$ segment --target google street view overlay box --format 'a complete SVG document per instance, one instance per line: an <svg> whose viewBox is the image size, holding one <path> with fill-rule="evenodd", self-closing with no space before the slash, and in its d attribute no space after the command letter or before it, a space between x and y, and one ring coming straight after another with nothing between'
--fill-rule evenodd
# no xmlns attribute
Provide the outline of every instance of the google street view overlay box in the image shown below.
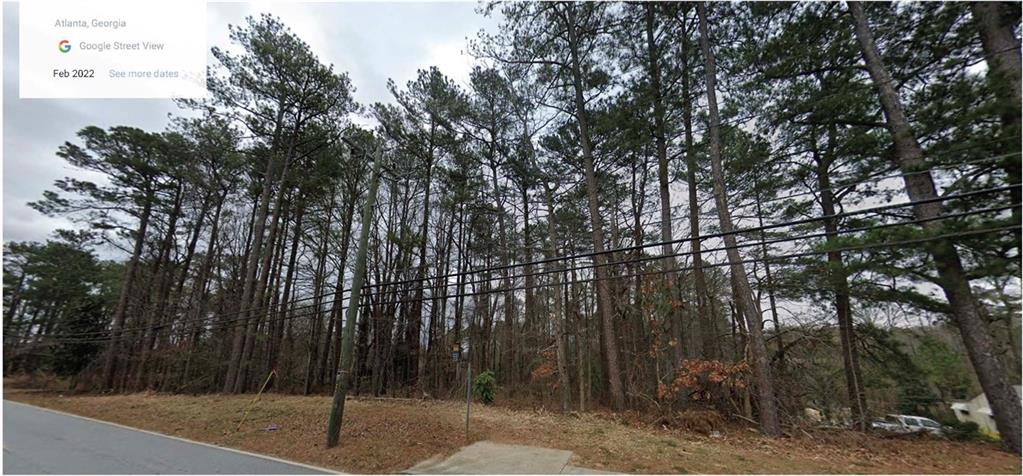
<svg viewBox="0 0 1023 476"><path fill-rule="evenodd" d="M20 98L197 98L206 96L206 3L200 0L108 1L31 0L19 3L19 94Z"/></svg>

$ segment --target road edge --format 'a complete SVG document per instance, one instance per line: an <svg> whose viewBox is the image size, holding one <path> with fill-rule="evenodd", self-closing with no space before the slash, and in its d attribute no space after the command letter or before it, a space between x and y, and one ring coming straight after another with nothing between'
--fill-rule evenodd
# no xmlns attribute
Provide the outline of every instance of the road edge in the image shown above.
<svg viewBox="0 0 1023 476"><path fill-rule="evenodd" d="M53 409L30 404L4 398L4 403L11 403L53 413L98 423L140 432L184 442L227 451L244 455L301 467L322 472L326 474L347 474L338 471L268 455L260 454L230 447L213 444L161 433L121 424Z"/></svg>

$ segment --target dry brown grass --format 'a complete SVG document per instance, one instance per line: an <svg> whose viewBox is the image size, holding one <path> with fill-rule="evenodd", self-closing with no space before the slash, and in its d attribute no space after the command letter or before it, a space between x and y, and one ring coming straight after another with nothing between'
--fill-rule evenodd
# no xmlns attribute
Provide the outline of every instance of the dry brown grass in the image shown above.
<svg viewBox="0 0 1023 476"><path fill-rule="evenodd" d="M719 412L711 410L700 410L695 409L679 411L663 416L655 423L665 429L678 429L686 432L697 433L703 435L709 435L715 431L721 432L726 426L726 422Z"/></svg>
<svg viewBox="0 0 1023 476"><path fill-rule="evenodd" d="M464 434L464 405L456 402L405 400L350 400L347 405L340 447L327 450L323 446L325 421L330 397L265 395L250 413L240 432L235 430L252 396L191 396L143 394L99 396L61 396L51 392L28 392L7 387L3 397L195 440L253 451L349 472L388 473L401 471L436 454L451 454L464 445L481 440L559 448L575 452L574 465L612 471L651 473L990 473L1021 474L1020 457L999 450L991 445L928 440L912 441L890 440L844 431L830 431L773 440L764 438L747 428L729 427L717 438L676 429L668 429L623 416L599 413L561 415L540 410L519 410L473 405L470 438ZM272 424L280 428L275 431L263 431Z"/></svg>
<svg viewBox="0 0 1023 476"><path fill-rule="evenodd" d="M20 374L9 377L4 377L3 382L5 390L14 389L21 391L43 391L48 390L55 391L59 391L68 387L67 383L52 374L46 373L30 373L26 374Z"/></svg>

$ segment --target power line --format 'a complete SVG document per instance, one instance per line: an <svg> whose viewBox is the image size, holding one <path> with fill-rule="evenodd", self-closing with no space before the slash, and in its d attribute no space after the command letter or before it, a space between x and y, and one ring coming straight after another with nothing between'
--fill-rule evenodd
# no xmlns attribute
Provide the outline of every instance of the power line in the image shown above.
<svg viewBox="0 0 1023 476"><path fill-rule="evenodd" d="M940 234L932 236L891 242L862 244L796 253L739 260L736 264L744 264L769 261L779 261L796 258L815 256L835 252L858 251L924 243L954 238L975 236L1006 231L1014 231L1019 228L1015 226L1000 226L1002 227L986 228ZM524 286L507 289L499 288L457 294L442 297L448 299L506 292L512 290L519 290L549 287L555 285L550 283L542 283L529 286ZM619 275L606 278L608 280L613 280L691 270L696 268L691 266L683 266L669 269L655 270ZM105 342L113 339L113 337L92 338L66 338L60 336L42 338L53 343L94 343ZM596 282L598 278L594 277L565 281L561 281L560 285L588 283ZM312 316L322 311L317 311L281 317L282 321ZM729 266L733 263L727 261L704 264L700 268L711 268L723 266ZM378 302L372 304L381 305L412 302L419 299L413 299ZM216 325L209 330L217 329ZM431 297L422 299L435 299Z"/></svg>
<svg viewBox="0 0 1023 476"><path fill-rule="evenodd" d="M442 279L449 282L450 278L492 272L582 258L592 258L602 254L609 255L630 251L638 251L646 248L695 241L690 237L605 250L603 253L590 252L546 258L527 262L502 265L479 269L455 272L437 276L429 276L422 279L410 279L380 283L368 283L363 287L370 289L381 287L395 287L403 285L434 281ZM984 194L1008 190L1018 185L1009 185L961 193L875 207L771 224L756 227L704 235L698 238L701 242L710 239L763 231L789 226L805 224L828 219L838 219L847 217L884 211L927 203L932 203L961 198L968 198ZM286 304L318 299L338 295L337 290L292 300ZM261 305L232 313L226 315L250 314L257 315L259 311L266 311L269 307ZM483 282L506 278L500 275ZM117 332L128 332L122 328ZM341 294L350 290L342 289ZM143 331L147 328L137 328ZM657 258L666 258L662 255ZM242 317L246 320L250 317Z"/></svg>
<svg viewBox="0 0 1023 476"><path fill-rule="evenodd" d="M927 199L896 204L889 204L882 206L790 221L703 235L698 238L701 242L730 234L741 234L825 220L879 212L912 206L949 200L975 197L981 194L1009 189L1017 185L1005 185ZM366 284L366 289L398 287L404 285L435 282L433 280L445 279L445 288L458 285L450 283L450 278L455 277L511 269L524 266L595 257L601 253L588 252L579 254L539 259L531 262L508 264L479 269L453 272L436 276L427 276L421 279L404 279L397 282ZM686 243L694 241L693 237L664 242L645 244L608 250L603 253L609 255L630 251L638 251L645 248L658 247L668 244ZM238 319L244 321L265 313L269 306L260 306L225 314L220 314L219 317L251 313L253 316L244 316ZM324 298L338 295L337 290L277 304L277 306ZM142 327L131 329L122 329L117 332L122 333L160 329L171 325L162 323L160 328L150 328ZM510 278L511 277L498 275L474 282L462 283L462 285L488 283L496 279ZM643 258L643 260L653 260L676 256L686 256L694 253L688 252ZM765 242L747 242L742 247L769 244ZM728 247L702 251L702 254L726 250ZM960 214L942 215L942 217L959 217L968 215L961 212ZM904 223L909 224L923 223L930 220L919 220ZM636 260L604 264L606 265L625 264ZM441 287L431 285L420 288L423 290ZM799 236L786 241L801 240L803 236ZM323 303L315 303L305 307L321 305ZM981 210L976 213L984 213L991 210ZM405 292L419 291L417 288ZM349 290L341 290L342 294Z"/></svg>
<svg viewBox="0 0 1023 476"><path fill-rule="evenodd" d="M931 199L913 201L839 213L832 215L826 215L732 231L703 235L697 238L701 241L715 238L719 238L732 234L740 234L763 231L780 227L798 225L828 219L845 217L868 213L872 213L924 203L937 202L958 198L966 198L982 194L1013 189L1017 184L936 197ZM444 287L455 285L449 282L450 278L473 274L505 270L514 268L548 263L557 261L596 257L601 253L591 252L586 252L574 255L546 258L529 262L524 262L465 271L459 271L438 276L426 277L422 279L410 279L381 283L371 283L366 285L367 288L398 286L405 284L419 283L443 279L447 282ZM678 244L695 240L690 237L605 250L603 254L611 254L629 251L635 251L650 247ZM279 306L305 301L325 298L348 292L348 288L299 298L285 303L278 303ZM269 306L262 305L257 307L237 311L232 315L245 314L257 315L268 310ZM116 331L121 333L157 329L162 329L170 324L165 324L157 326L128 329L123 328ZM915 174L929 173L934 168L886 177L876 177L865 181L891 178L903 177ZM974 160L966 163L973 163L994 160L1000 158L1020 154L1014 153ZM661 259L673 256L680 256L685 254L676 253L672 255L666 255L646 257L639 261ZM492 281L496 279L508 279L512 277L498 276L482 281L470 282L461 284L473 284ZM421 288L434 290L440 286L430 285ZM773 201L790 197L775 197L768 201ZM720 251L727 248L706 250L704 252ZM768 243L751 243L740 247L756 245ZM625 264L625 262L607 264L610 265ZM845 187L851 184L845 184L838 187ZM247 321L250 317L241 318ZM803 192L802 194L811 193L815 192ZM515 278L527 276L522 275ZM201 318L205 320L210 318Z"/></svg>
<svg viewBox="0 0 1023 476"><path fill-rule="evenodd" d="M1021 155L1023 152L1014 152L1001 155L966 161L958 162L954 164L936 164L926 170L865 178L865 179L838 184L825 188L805 191L777 197L761 200L760 204L766 204L798 197L817 194L826 191L835 191L853 186L865 184L870 182L901 178L928 173L935 170L949 170L961 165L967 165L987 162L1009 157ZM651 210L642 213L642 216L653 215L661 212L659 210ZM672 221L683 221L685 217L671 217ZM649 224L658 224L664 220L655 220L646 223ZM689 204L679 204L676 208L680 208Z"/></svg>
<svg viewBox="0 0 1023 476"><path fill-rule="evenodd" d="M694 255L693 251L686 251L663 255L642 256L620 261L598 264L594 263L568 268L550 268L531 273L508 276L499 275L483 279L451 283L448 279L444 284L428 284L418 288L402 290L407 293L423 290L429 290L433 293L452 286L463 286L488 283L497 280L515 280L528 277L537 277L549 274L582 270L602 266L615 266ZM841 235L894 227L915 225L930 222L958 218L1012 209L1017 204L999 206L961 212L923 219L875 225L836 231ZM829 232L821 232L813 234L778 238L765 241L761 240L738 243L735 248L744 248L754 246L764 246L779 243L827 237ZM180 324L199 323L216 318L222 318L230 315L221 314L209 317L189 320L180 320L173 323L131 328L122 328L119 332L128 333L139 331L158 330ZM329 293L281 303L273 307L281 306L282 310L273 309L272 312L293 312L298 309L306 309L328 304L321 302L297 307L289 306L301 301L324 297L333 293ZM442 296L432 295L424 298L405 299L384 303L391 304L461 297L448 295ZM729 250L729 246L701 250L701 254ZM249 318L244 317L227 321L218 321L215 325L233 322L247 322ZM505 292L522 288L497 287L494 292ZM65 335L78 336L100 334L105 332L89 332ZM442 277L410 281L414 283L431 282ZM378 283L379 287L396 285L394 283ZM456 277L465 276L473 272L456 273ZM547 260L569 260L568 256ZM250 310L255 311L264 310L264 307ZM314 311L327 313L328 309ZM329 311L333 312L334 307L330 306ZM256 313L257 317L266 313ZM347 309L341 306L340 310ZM288 309L282 308L289 305Z"/></svg>
<svg viewBox="0 0 1023 476"><path fill-rule="evenodd" d="M1019 155L1023 152L1014 152L1001 155L943 165L937 164L928 169L918 171L866 178L861 180L840 184L825 188L795 193L783 196L761 200L759 204L766 204L802 196L813 195L826 191L834 191L853 186L877 181L901 178L927 173L936 170L952 169L957 166L988 162L1008 157ZM660 213L660 210L652 210L639 213L641 217ZM672 217L668 220L680 223L685 221L686 217ZM664 220L654 220L644 224L644 226L662 223ZM419 266L396 270L401 271L418 270ZM526 246L519 248L532 250L536 247ZM672 208L680 208L688 204L681 204ZM542 243L542 240L538 240L532 244ZM460 259L452 261L461 264ZM984 144L997 142L996 140Z"/></svg>
<svg viewBox="0 0 1023 476"><path fill-rule="evenodd" d="M912 201L838 213L831 215L824 215L748 228L703 235L698 238L700 241L732 235L764 231L788 226L799 225L827 219L837 219L869 213L873 213L922 204L940 202L953 199L974 197L985 194L1006 191L1018 186L1018 184L990 188ZM527 262L502 265L473 270L463 273L451 273L444 275L423 278L424 280L445 279L464 274L475 274L498 271L520 267L529 266L564 260L619 253L627 251L634 251L646 248L694 241L693 237L688 237L665 241L642 244L610 249L598 253L593 251L557 257L547 258ZM419 282L418 278L388 283L375 283L367 286L378 286L407 284Z"/></svg>
<svg viewBox="0 0 1023 476"><path fill-rule="evenodd" d="M499 280L517 280L521 278L537 277L560 272L576 271L600 267L607 267L688 256L697 254L691 251L679 252L663 255L649 255L600 264L593 263L567 268L548 268L530 273L517 274L508 276L497 275L477 280L458 282L447 281L443 284L428 284L419 288L414 288L406 291L429 290L433 292L453 286L462 286L487 283ZM930 222L964 217L986 213L1008 210L1018 205L1011 204L1007 205L943 215L936 217L892 223L889 223L835 231L835 235L841 235L894 227L915 225ZM737 244L734 248L742 248L827 237L829 232L820 232L815 234L785 237L764 241L749 241ZM704 249L699 253L706 254L732 249L727 246ZM450 296L438 296L434 295L425 299L443 299ZM500 286L499 290L509 289Z"/></svg>

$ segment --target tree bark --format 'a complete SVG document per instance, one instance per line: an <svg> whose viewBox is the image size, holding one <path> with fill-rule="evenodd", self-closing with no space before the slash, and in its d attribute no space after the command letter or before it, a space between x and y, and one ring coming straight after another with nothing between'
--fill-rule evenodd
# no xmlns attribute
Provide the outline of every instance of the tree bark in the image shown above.
<svg viewBox="0 0 1023 476"><path fill-rule="evenodd" d="M746 272L737 248L733 225L726 195L721 154L720 125L716 94L716 66L708 35L709 29L705 2L701 2L696 5L700 24L700 42L705 60L706 88L709 110L709 144L715 202L722 232L725 233L724 239L736 296L734 297L739 313L745 317L747 325L754 377L758 393L759 407L759 415L762 432L769 436L778 436L780 433L774 384L762 331L762 318L754 301Z"/></svg>
<svg viewBox="0 0 1023 476"><path fill-rule="evenodd" d="M978 30L989 71L988 75L994 87L995 93L999 100L1004 131L1003 136L1014 139L1006 147L1006 151L1020 151L1021 119L1021 44L1014 32L1020 21L1018 3L1012 2L980 1L971 1L970 6L974 22ZM1023 164L1017 155L1013 155L1000 161L1001 166L1006 172L1012 184L1020 184ZM1018 185L1011 190L1013 203L1020 204L1023 200L1023 189ZM1014 222L1019 224L1021 220L1022 208L1018 205L1012 208ZM1021 232L1017 231L1016 236L1019 242Z"/></svg>
<svg viewBox="0 0 1023 476"><path fill-rule="evenodd" d="M501 249L502 285L504 289L503 298L504 326L504 342L498 346L500 350L500 356L497 360L497 364L501 366L502 377L509 382L515 374L514 364L515 360L515 351L514 347L515 339L514 331L515 311L515 292L511 289L513 285L511 264L513 255L510 236L505 215L504 201L498 178L498 165L496 147L496 137L493 137L488 152L491 169L491 179L497 212L498 230L498 241ZM496 130L496 126L491 125L492 130Z"/></svg>
<svg viewBox="0 0 1023 476"><path fill-rule="evenodd" d="M682 98L686 168L690 233L690 245L692 256L696 314L701 317L698 320L701 342L702 358L712 360L719 358L717 339L717 327L714 316L707 306L708 293L702 258L701 247L700 215L701 209L699 201L697 173L698 167L694 145L691 90L689 69L689 34L684 34L682 40ZM682 30L686 31L684 14L681 21Z"/></svg>
<svg viewBox="0 0 1023 476"><path fill-rule="evenodd" d="M867 431L869 415L867 411L865 391L855 338L855 328L853 323L850 293L846 271L841 251L829 251L826 256L829 266L828 273L835 296L836 313L839 326L840 342L849 401L853 413L854 425L859 431ZM810 146L817 165L817 184L821 194L820 201L823 215L827 217L824 221L826 240L829 246L834 246L838 238L838 222L836 218L835 198L830 179L830 165L833 159L834 135L834 126L829 127L828 152L823 158L818 152L815 144Z"/></svg>
<svg viewBox="0 0 1023 476"><path fill-rule="evenodd" d="M653 105L654 137L658 166L662 250L665 286L672 301L678 296L677 274L672 270L677 267L672 244L673 239L667 149L667 133L665 121L665 111L659 62L661 55L656 41L655 6L654 2L648 2L644 4L645 10L645 28L647 47L647 65L651 98ZM683 348L681 307L670 301L668 319L675 346L672 346L673 366L678 366L684 356Z"/></svg>
<svg viewBox="0 0 1023 476"><path fill-rule="evenodd" d="M259 197L253 222L252 235L252 244L247 257L241 301L241 323L245 323L250 320L249 309L257 278L257 269L264 239L264 232L269 211L275 161L273 155L267 159L266 169L263 175L263 186ZM240 325L234 329L227 371L222 391L226 393L234 392L236 379L241 361L245 338L245 325ZM278 140L283 121L284 109L279 107L275 129L274 146L278 145Z"/></svg>
<svg viewBox="0 0 1023 476"><path fill-rule="evenodd" d="M962 335L968 354L992 409L997 426L1006 446L1015 453L1020 453L1021 415L1020 399L1010 384L1003 363L998 355L987 323L981 316L978 303L971 288L959 255L952 242L943 239L927 242L926 248L933 259L938 273L939 283L950 305L952 316ZM847 2L854 21L855 34L865 63L878 95L894 145L895 153L894 161L903 173L907 195L914 202L934 199L938 196L931 173L919 173L927 169L924 154L903 112L899 96L875 42L862 6L859 2ZM942 225L935 219L943 214L943 205L935 200L927 203L918 203L913 206L914 216L920 220L929 220L922 224L923 228L940 232Z"/></svg>
<svg viewBox="0 0 1023 476"><path fill-rule="evenodd" d="M326 278L327 246L329 242L330 215L328 214L325 225L322 225L320 231L321 239L317 253L317 265L314 272L312 328L307 351L307 361L304 394L309 395L323 379L319 377L317 372L321 369L320 350L321 334L323 330L322 299L322 292Z"/></svg>
<svg viewBox="0 0 1023 476"><path fill-rule="evenodd" d="M554 312L552 317L556 342L556 354L559 392L560 396L560 407L562 412L568 412L570 408L571 392L568 371L566 341L566 320L561 293L561 282L560 277L561 273L556 264L551 264L555 267L552 273L553 287ZM548 239L548 258L557 256L557 245L559 241L554 222L555 209L552 190L548 186L545 190L548 209L547 225Z"/></svg>
<svg viewBox="0 0 1023 476"><path fill-rule="evenodd" d="M248 372L254 350L257 331L263 317L269 313L264 300L274 254L283 204L288 199L285 187L290 168L290 164L295 150L294 144L296 139L294 134L289 141L288 149L277 184L277 195L271 217L271 222L266 238L267 246L254 247L252 252L262 256L261 263L259 267L259 277L256 281L252 299L251 307L247 316L242 350L234 387L234 393L240 393L245 391L248 377ZM292 133L298 134L297 130Z"/></svg>
<svg viewBox="0 0 1023 476"><path fill-rule="evenodd" d="M170 257L177 228L177 223L181 213L183 194L183 185L179 182L176 189L173 208L168 219L168 227L161 244L151 292L156 294L156 302L153 309L149 310L145 328L141 330L142 342L141 352L134 379L134 386L136 390L141 390L147 385L146 378L146 370L149 357L155 346L161 327L161 323L165 318L163 314L168 298L169 288L169 281L173 272L173 268Z"/></svg>
<svg viewBox="0 0 1023 476"><path fill-rule="evenodd" d="M406 331L406 339L408 347L408 355L409 387L414 392L419 389L420 380L425 369L425 356L420 349L421 332L423 312L424 291L427 286L427 270L428 266L427 255L428 231L431 208L430 203L431 197L432 175L434 163L434 144L436 128L436 122L431 117L431 122L428 154L425 161L425 189L423 201L423 217L420 227L419 262L416 279L417 280L415 297L412 303L413 310Z"/></svg>
<svg viewBox="0 0 1023 476"><path fill-rule="evenodd" d="M211 222L210 236L198 275L194 281L191 293L191 301L192 309L189 315L193 320L186 350L186 358L179 386L183 389L188 383L196 346L200 338L203 327L199 321L204 315L208 293L208 283L210 279L210 274L213 264L216 245L219 238L221 216L227 193L226 191L218 197Z"/></svg>
<svg viewBox="0 0 1023 476"><path fill-rule="evenodd" d="M997 81L1004 82L997 89L998 94L1006 100L1006 113L1010 114L1008 121L1018 127L1021 113L1019 106L1021 99L1021 45L1013 30L1020 24L1019 13L1011 11L1013 2L978 1L970 3L971 12L979 34L991 76L995 76Z"/></svg>
<svg viewBox="0 0 1023 476"><path fill-rule="evenodd" d="M347 195L344 215L342 224L340 262L337 281L335 285L334 303L332 309L330 319L335 322L338 330L333 353L331 357L331 377L330 386L333 387L336 383L334 379L337 373L337 366L339 361L343 334L340 330L343 325L341 321L343 308L343 287L351 236L352 225L356 203L358 199L358 193L355 191Z"/></svg>
<svg viewBox="0 0 1023 476"><path fill-rule="evenodd" d="M524 350L522 358L525 363L529 362L528 355L536 352L536 342L540 337L536 322L536 284L535 268L532 262L533 258L531 228L529 207L530 209L528 183L524 182L521 186L520 190L523 206L523 247L520 259L527 264L523 265L525 296L523 315L524 320L523 331L524 336L522 345ZM524 364L519 366L524 368Z"/></svg>
<svg viewBox="0 0 1023 476"><path fill-rule="evenodd" d="M612 411L620 411L625 409L625 398L620 371L618 346L613 317L614 309L609 288L610 284L605 250L603 226L598 201L599 191L597 182L589 128L589 123L584 96L583 74L580 59L580 49L576 19L575 4L568 3L565 7L567 11L567 25L571 57L571 78L574 90L575 115L578 123L586 183L588 204L592 231L592 238L595 255L594 261L599 314L602 322L604 346L607 360L607 376L611 400Z"/></svg>
<svg viewBox="0 0 1023 476"><path fill-rule="evenodd" d="M111 331L112 339L106 353L102 375L102 387L108 391L114 387L114 375L116 360L121 349L121 330L124 324L129 299L135 279L136 271L145 241L145 237L148 227L155 198L152 191L146 197L140 217L140 222L136 234L132 255L126 266L117 305L115 309Z"/></svg>

